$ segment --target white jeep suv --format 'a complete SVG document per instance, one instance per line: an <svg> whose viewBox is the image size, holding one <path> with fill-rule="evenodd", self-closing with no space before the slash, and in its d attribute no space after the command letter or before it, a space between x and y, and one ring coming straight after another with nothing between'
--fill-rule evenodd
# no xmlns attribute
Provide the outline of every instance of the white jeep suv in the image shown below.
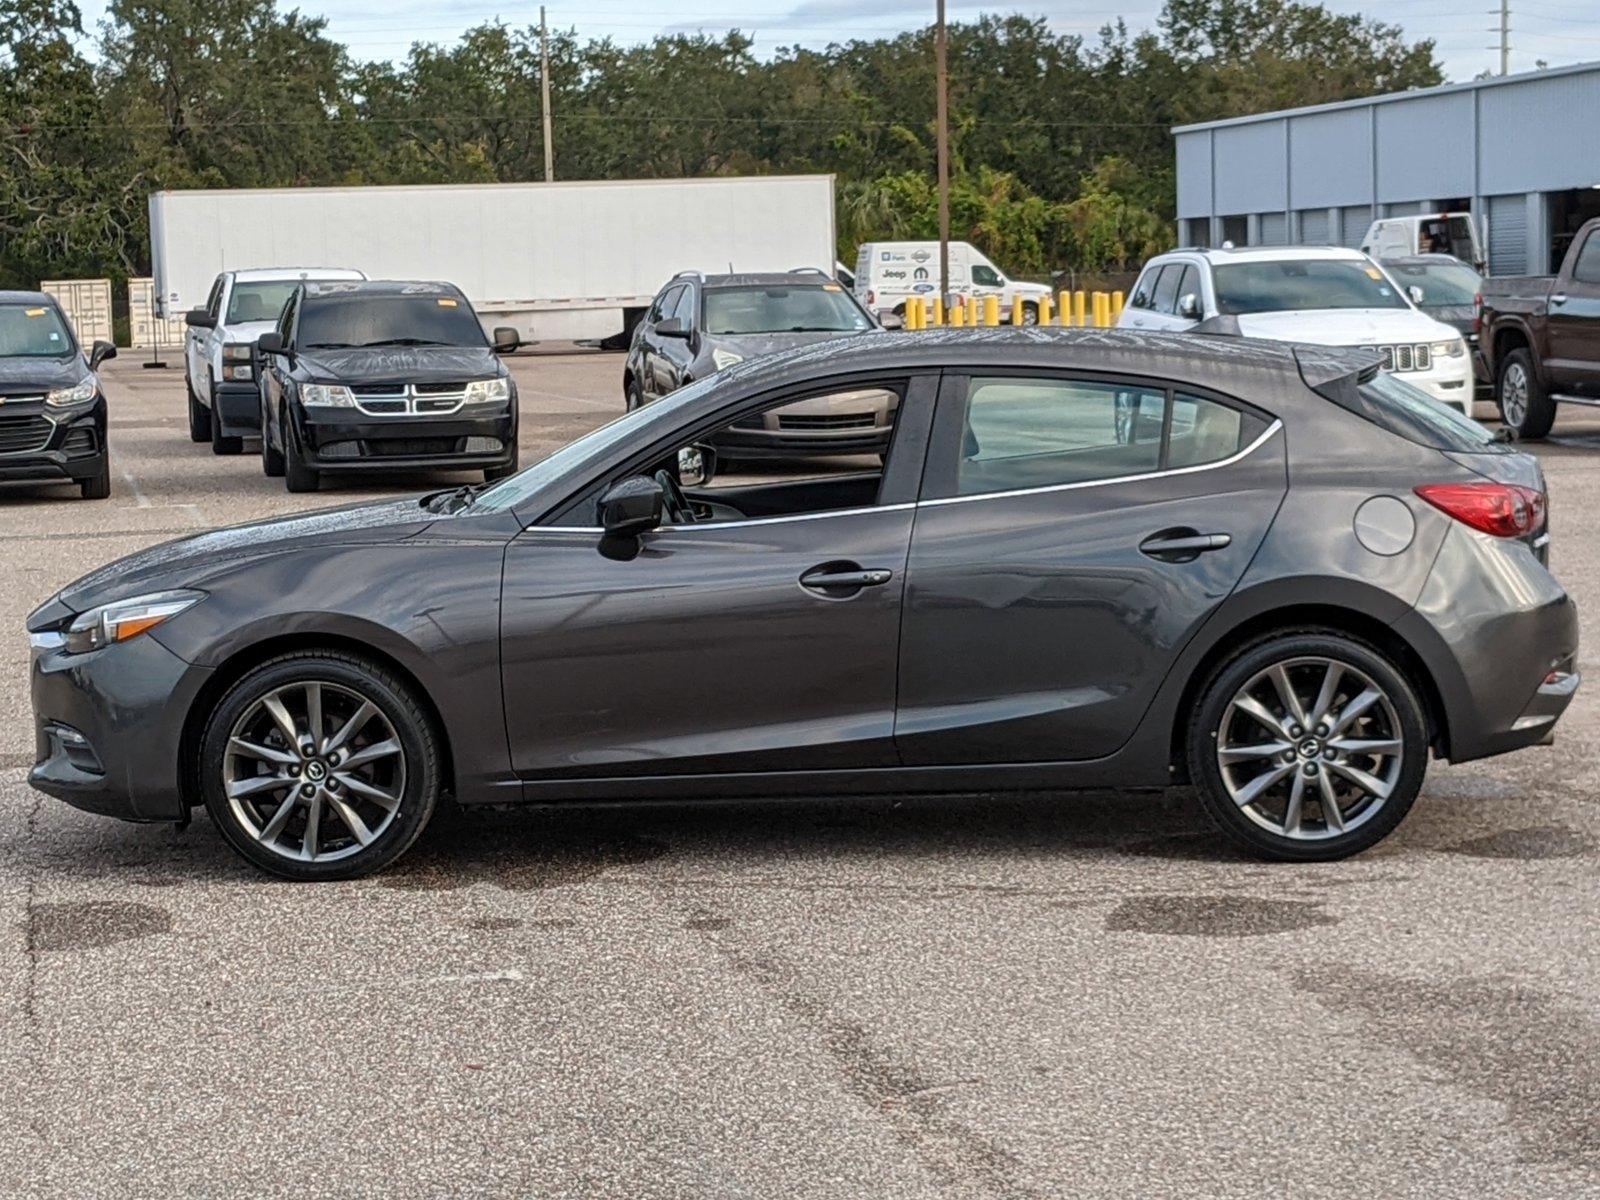
<svg viewBox="0 0 1600 1200"><path fill-rule="evenodd" d="M1295 342L1373 348L1381 354L1385 369L1470 418L1474 386L1471 356L1459 331L1426 315L1384 269L1360 251L1334 247L1183 249L1153 258L1145 265L1118 322L1120 327L1182 331L1213 317L1232 316L1244 336Z"/></svg>
<svg viewBox="0 0 1600 1200"><path fill-rule="evenodd" d="M365 280L366 276L358 270L330 268L276 268L223 272L214 280L205 307L186 312L185 369L190 437L194 442L210 441L215 454L236 454L242 449L242 438L259 436L261 403L258 387L254 345L261 334L274 328L286 301L301 281Z"/></svg>

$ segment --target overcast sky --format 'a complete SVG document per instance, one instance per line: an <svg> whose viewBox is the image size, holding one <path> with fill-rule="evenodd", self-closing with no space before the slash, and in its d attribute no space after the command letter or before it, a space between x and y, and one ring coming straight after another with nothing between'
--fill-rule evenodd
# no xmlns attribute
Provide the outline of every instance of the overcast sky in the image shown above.
<svg viewBox="0 0 1600 1200"><path fill-rule="evenodd" d="M551 27L575 28L581 37L611 37L620 42L642 41L664 31L722 32L734 26L754 36L758 53L794 43L818 48L833 41L889 35L931 22L934 0L683 0L678 4L651 4L649 0L559 0L547 6ZM497 18L516 25L537 23L538 3L496 7L491 0L322 0L297 6L328 18L331 33L364 59L403 58L412 41L451 43L464 28ZM1402 25L1411 37L1434 37L1448 79L1461 81L1498 66L1497 14L1498 0L1331 0L1328 6L1339 12L1365 12ZM1512 71L1532 70L1540 59L1552 67L1600 59L1600 0L1512 0ZM1057 32L1090 35L1121 15L1134 30L1153 25L1162 0L1083 0L1012 6L947 0L951 20L969 19L981 12L1020 12L1046 17ZM103 0L82 0L87 26L92 29L104 10ZM278 0L280 8L297 7L286 0Z"/></svg>

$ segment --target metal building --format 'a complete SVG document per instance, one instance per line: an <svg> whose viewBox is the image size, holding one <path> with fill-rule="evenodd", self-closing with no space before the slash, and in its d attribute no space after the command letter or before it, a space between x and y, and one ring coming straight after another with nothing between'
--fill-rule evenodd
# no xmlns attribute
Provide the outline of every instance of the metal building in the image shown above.
<svg viewBox="0 0 1600 1200"><path fill-rule="evenodd" d="M1375 216L1469 210L1478 216L1493 274L1547 273L1555 268L1577 228L1600 209L1600 62L1237 118L1175 127L1179 245L1359 244Z"/></svg>

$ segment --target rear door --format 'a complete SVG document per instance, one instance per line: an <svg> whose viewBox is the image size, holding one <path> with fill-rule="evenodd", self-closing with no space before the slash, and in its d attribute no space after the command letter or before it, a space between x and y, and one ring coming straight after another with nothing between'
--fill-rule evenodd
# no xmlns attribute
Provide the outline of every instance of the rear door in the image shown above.
<svg viewBox="0 0 1600 1200"><path fill-rule="evenodd" d="M1558 388L1590 397L1600 395L1600 225L1588 232L1570 259L1571 267L1553 286L1548 306L1548 355L1546 364L1552 383Z"/></svg>
<svg viewBox="0 0 1600 1200"><path fill-rule="evenodd" d="M1223 397L1170 388L1164 382L1061 373L998 373L944 377L910 553L901 646L896 742L907 764L1031 762L1092 759L1115 752L1136 728L1177 651L1235 587L1274 518L1287 487L1283 429L1272 417Z"/></svg>

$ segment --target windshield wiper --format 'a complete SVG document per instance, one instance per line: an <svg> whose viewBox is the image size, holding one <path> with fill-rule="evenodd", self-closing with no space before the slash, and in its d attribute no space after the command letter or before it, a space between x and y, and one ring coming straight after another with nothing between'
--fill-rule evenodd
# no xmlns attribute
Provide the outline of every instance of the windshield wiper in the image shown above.
<svg viewBox="0 0 1600 1200"><path fill-rule="evenodd" d="M360 344L359 348L369 348L389 346L441 346L450 344L431 340L412 337L396 337L398 338L383 339Z"/></svg>
<svg viewBox="0 0 1600 1200"><path fill-rule="evenodd" d="M328 348L357 348L354 344L342 342L328 342L324 343L308 343L305 348L307 349Z"/></svg>
<svg viewBox="0 0 1600 1200"><path fill-rule="evenodd" d="M463 511L471 506L487 484L461 485L454 489L433 493L423 497L421 504L427 511L449 515Z"/></svg>
<svg viewBox="0 0 1600 1200"><path fill-rule="evenodd" d="M850 328L812 326L794 326L789 328L788 332L852 332Z"/></svg>

